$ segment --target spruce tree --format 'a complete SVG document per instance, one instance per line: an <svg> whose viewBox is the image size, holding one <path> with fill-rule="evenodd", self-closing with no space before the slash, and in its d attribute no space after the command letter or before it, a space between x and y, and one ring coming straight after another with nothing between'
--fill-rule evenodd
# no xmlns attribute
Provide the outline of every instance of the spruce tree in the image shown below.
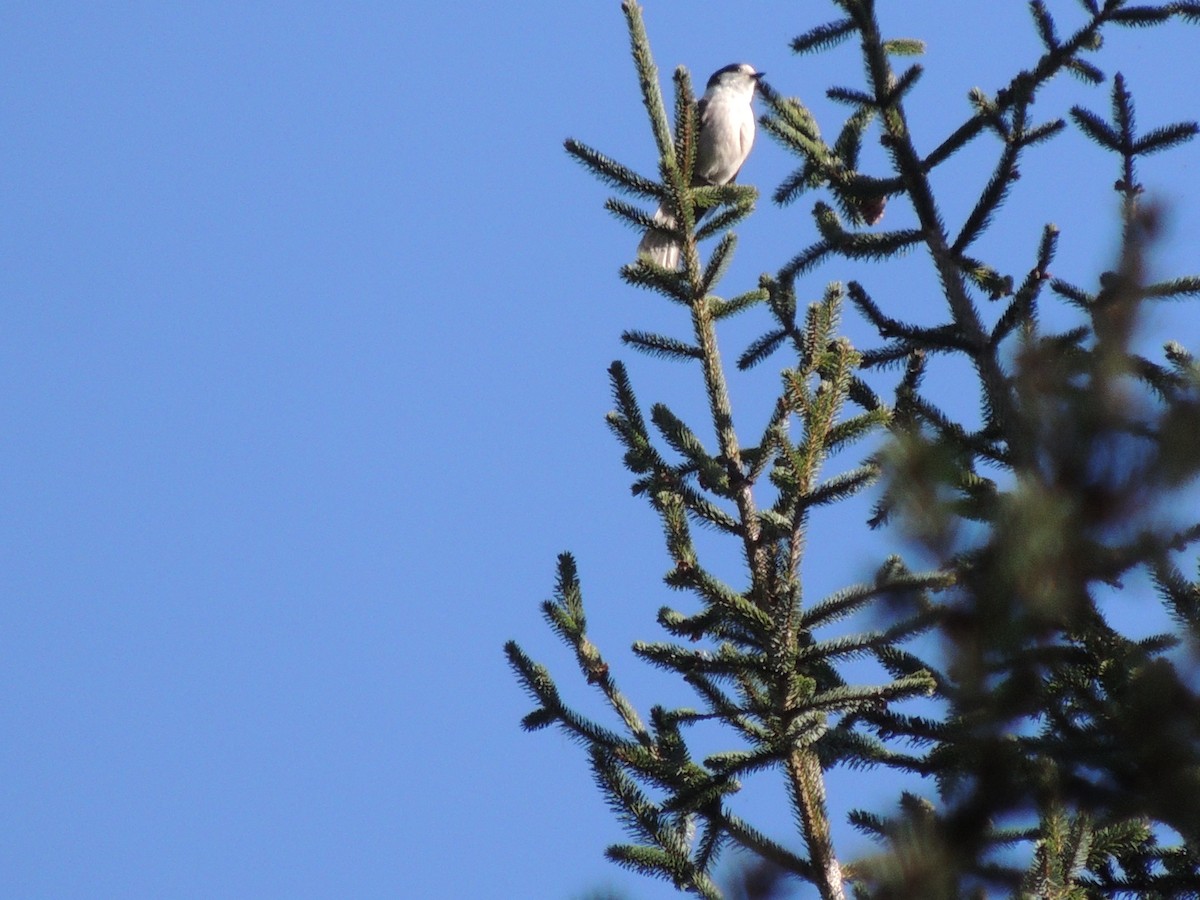
<svg viewBox="0 0 1200 900"><path fill-rule="evenodd" d="M803 102L764 85L764 129L798 161L772 198L785 206L813 194L807 246L752 288L727 298L716 293L738 241L730 229L753 212L758 192L745 185L691 188L697 127L691 77L677 69L669 120L638 3L624 0L632 55L661 165L653 179L576 140L566 152L631 200L609 199L607 210L640 231L652 224L646 209L666 200L677 211L684 238L679 272L641 260L621 268L620 278L677 306L687 337L630 330L622 338L633 349L691 366L703 387L710 421L688 423L661 402L644 409L621 362L609 368L615 409L608 417L634 485L661 519L670 566L664 581L687 601L657 613L666 639L634 643L637 656L681 678L696 695L696 707L639 706L622 692L600 649L590 640L575 560L564 553L544 615L620 727L564 704L550 672L509 641L507 659L537 706L521 723L529 731L557 725L585 747L598 786L630 837L606 851L610 860L702 897L724 897L715 874L720 851L738 847L759 861L744 871L742 895L768 897L774 883L793 879L811 884L822 898L1200 896L1200 584L1196 579L1200 515L1176 502L1200 476L1200 363L1175 340L1148 355L1139 328L1146 306L1200 296L1200 276L1151 280L1145 259L1160 230L1161 210L1146 199L1141 170L1196 135L1194 123L1137 124L1131 88L1101 52L1109 30L1200 25L1200 3L1082 0L1064 5L1062 29L1043 0L1027 4L1043 50L992 92L972 88L961 125L946 135L912 135L907 110L920 101L920 40L883 34L873 0L834 0L835 17L792 40L796 53L820 53L850 41L862 53L863 83L826 91L849 111L829 144ZM1050 153L1070 128L1111 159L1121 238L1118 259L1091 284L1072 284L1053 275L1060 233L1052 222L1007 221L1002 211L1029 156ZM862 527L883 534L892 547L870 579L814 599L802 590L807 535L854 495L871 491L875 507ZM877 853L847 860L835 845L826 798L826 774L836 766L889 768L911 786L880 808L850 812L851 824L877 839ZM727 319L766 314L767 329L736 358L739 370L773 363L780 371L770 415L756 426L735 418L717 330ZM943 296L941 323L907 321L903 298L888 295L887 267L908 252L929 263ZM769 834L737 811L741 780L763 770L778 772L795 816L796 834ZM955 220L940 202L934 176L966 147L985 148L993 159L969 211ZM966 363L975 410L940 408L928 391L944 359ZM723 582L692 541L696 526L727 537L745 564L741 583ZM1158 636L1131 638L1112 620L1113 601L1165 607L1172 627ZM1012 272L981 257L980 238L995 228L1030 246L1026 269ZM1049 109L1044 88L1066 75L1096 86L1097 108ZM697 754L690 733L700 722L725 728L727 749ZM838 329L850 311L870 322L879 340L857 349ZM874 172L859 167L865 139L879 140L886 163ZM890 229L880 223L885 207L912 209L915 226ZM807 275L833 260L846 278L815 289ZM1038 312L1050 303L1072 311L1072 325L1055 330ZM864 684L849 663L872 659L887 676Z"/></svg>

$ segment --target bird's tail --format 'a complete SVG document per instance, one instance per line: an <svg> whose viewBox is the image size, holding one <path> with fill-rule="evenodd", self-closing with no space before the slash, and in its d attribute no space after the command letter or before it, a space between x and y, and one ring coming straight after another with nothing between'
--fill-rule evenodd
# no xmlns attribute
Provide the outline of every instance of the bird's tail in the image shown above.
<svg viewBox="0 0 1200 900"><path fill-rule="evenodd" d="M655 228L647 230L637 248L637 256L669 270L676 270L679 266L681 251L680 243L669 232ZM654 223L668 229L675 227L675 218L661 205L653 217Z"/></svg>

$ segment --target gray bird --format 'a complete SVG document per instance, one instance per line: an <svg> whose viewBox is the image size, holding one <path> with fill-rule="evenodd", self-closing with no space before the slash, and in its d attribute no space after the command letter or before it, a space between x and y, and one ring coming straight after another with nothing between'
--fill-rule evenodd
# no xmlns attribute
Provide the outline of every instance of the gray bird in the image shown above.
<svg viewBox="0 0 1200 900"><path fill-rule="evenodd" d="M717 186L734 182L751 149L756 129L752 100L763 73L757 73L753 67L745 63L728 65L714 73L707 82L706 92L697 105L699 129L692 186ZM673 270L679 268L681 248L679 242L667 232L656 228L647 230L638 247L637 254L662 267ZM666 228L673 228L676 220L665 202L655 213L653 222ZM697 208L697 219L704 211Z"/></svg>

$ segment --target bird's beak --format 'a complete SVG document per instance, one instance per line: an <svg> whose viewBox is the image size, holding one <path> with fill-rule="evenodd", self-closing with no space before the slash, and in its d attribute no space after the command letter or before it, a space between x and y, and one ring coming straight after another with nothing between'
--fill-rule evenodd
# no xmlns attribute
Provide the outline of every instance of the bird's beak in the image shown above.
<svg viewBox="0 0 1200 900"><path fill-rule="evenodd" d="M757 72L751 77L757 82L761 81L765 76L766 72Z"/></svg>

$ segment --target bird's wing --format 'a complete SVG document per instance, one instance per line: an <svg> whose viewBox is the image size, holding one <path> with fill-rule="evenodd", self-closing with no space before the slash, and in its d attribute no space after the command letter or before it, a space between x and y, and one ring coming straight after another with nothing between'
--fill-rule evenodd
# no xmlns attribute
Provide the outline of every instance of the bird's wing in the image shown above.
<svg viewBox="0 0 1200 900"><path fill-rule="evenodd" d="M731 184L736 182L737 176L749 155L755 136L755 120L752 112L750 116L743 125L740 135L741 152L742 162L727 183Z"/></svg>
<svg viewBox="0 0 1200 900"><path fill-rule="evenodd" d="M727 183L731 184L736 183L738 175L745 162L749 154L749 147L747 144L745 137L745 133L743 131L742 141L744 150L742 154L742 163L734 172ZM753 133L751 131L751 143Z"/></svg>
<svg viewBox="0 0 1200 900"><path fill-rule="evenodd" d="M730 184L738 180L738 172L742 172L742 168L750 156L750 149L754 144L754 134L755 130L754 113L752 109L750 113L742 123L742 132L738 136L742 145L742 163L733 174L733 178L730 179Z"/></svg>

